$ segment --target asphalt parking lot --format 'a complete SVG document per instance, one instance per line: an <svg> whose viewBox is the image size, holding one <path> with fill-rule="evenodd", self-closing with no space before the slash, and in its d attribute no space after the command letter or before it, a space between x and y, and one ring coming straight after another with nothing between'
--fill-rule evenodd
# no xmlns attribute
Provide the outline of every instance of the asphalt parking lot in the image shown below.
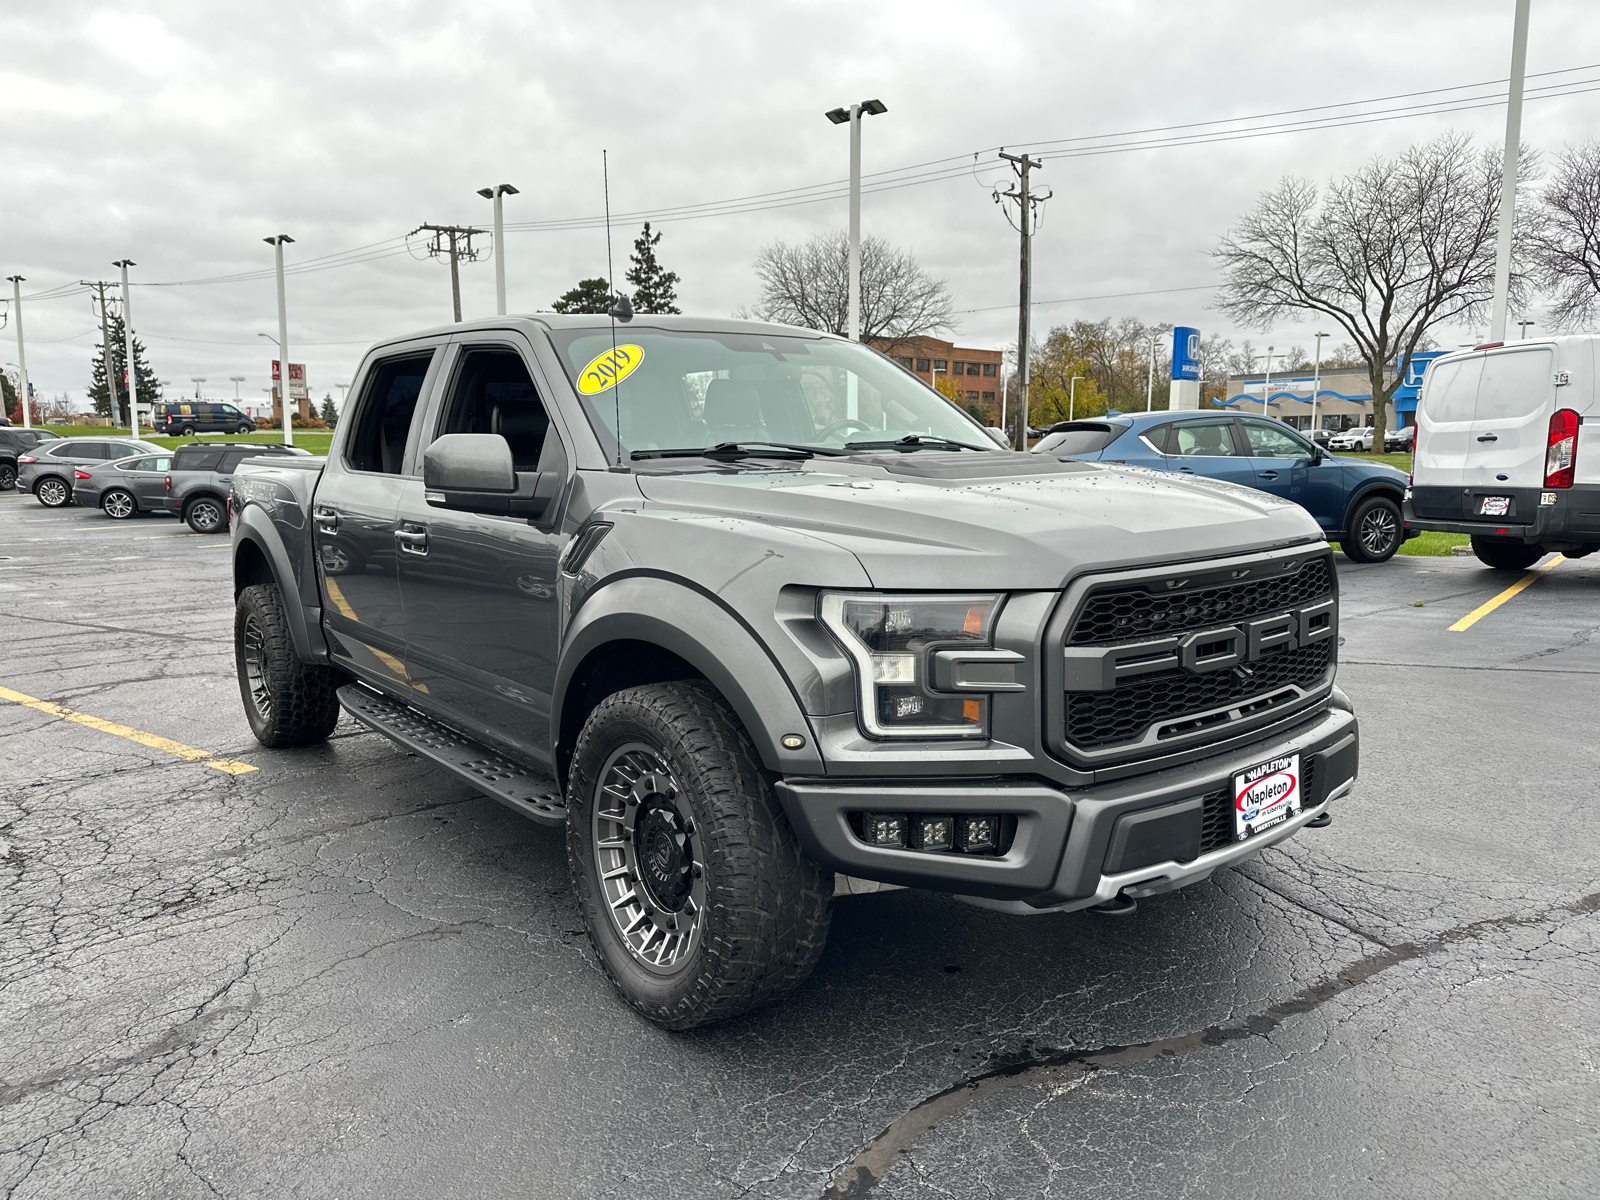
<svg viewBox="0 0 1600 1200"><path fill-rule="evenodd" d="M625 1008L595 963L568 888L563 843L346 720L325 747L266 752L250 738L234 684L227 543L158 517L122 522L5 494L0 509L0 1195L200 1197L916 1197L1592 1196L1600 1192L1600 865L1600 741L1600 558L1564 562L1460 632L1453 626L1512 583L1468 558L1400 558L1369 568L1340 561L1344 640L1340 678L1364 724L1362 778L1333 821L1192 889L1143 901L1134 917L1007 917L910 891L838 899L828 951L814 977L782 1005L690 1035L662 1033Z"/></svg>

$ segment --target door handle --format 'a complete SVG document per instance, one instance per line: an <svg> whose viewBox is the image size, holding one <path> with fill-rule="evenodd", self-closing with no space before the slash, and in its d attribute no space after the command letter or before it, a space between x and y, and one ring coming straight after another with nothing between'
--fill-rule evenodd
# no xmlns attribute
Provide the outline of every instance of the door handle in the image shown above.
<svg viewBox="0 0 1600 1200"><path fill-rule="evenodd" d="M1266 470L1258 473L1261 478L1269 480L1274 480L1278 478L1278 472L1275 470Z"/></svg>
<svg viewBox="0 0 1600 1200"><path fill-rule="evenodd" d="M425 529L404 528L394 531L394 538L399 544L399 548L401 552L425 557L427 551L428 535Z"/></svg>
<svg viewBox="0 0 1600 1200"><path fill-rule="evenodd" d="M314 521L319 531L324 533L333 534L337 532L339 521L337 512L331 509L318 509L314 515Z"/></svg>
<svg viewBox="0 0 1600 1200"><path fill-rule="evenodd" d="M1192 468L1182 467L1176 468L1176 473L1194 474L1195 472Z"/></svg>
<svg viewBox="0 0 1600 1200"><path fill-rule="evenodd" d="M1491 434L1478 436L1476 440L1481 443L1492 442L1497 441L1497 435Z"/></svg>

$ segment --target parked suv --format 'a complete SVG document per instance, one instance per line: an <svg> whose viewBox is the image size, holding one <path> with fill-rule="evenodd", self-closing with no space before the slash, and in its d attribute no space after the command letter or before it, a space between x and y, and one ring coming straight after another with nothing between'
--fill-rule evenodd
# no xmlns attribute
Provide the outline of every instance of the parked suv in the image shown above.
<svg viewBox="0 0 1600 1200"><path fill-rule="evenodd" d="M172 454L171 466L165 480L164 506L166 511L183 519L197 533L216 533L226 530L228 523L228 503L232 477L239 462L255 456L307 455L307 451L278 443L207 442L180 446Z"/></svg>
<svg viewBox="0 0 1600 1200"><path fill-rule="evenodd" d="M1333 434L1329 442L1329 449L1349 451L1370 452L1373 447L1374 427L1357 427Z"/></svg>
<svg viewBox="0 0 1600 1200"><path fill-rule="evenodd" d="M163 403L156 418L158 425L170 436L189 436L199 433L229 432L243 434L257 431L256 423L249 415L231 404L200 401L183 401Z"/></svg>
<svg viewBox="0 0 1600 1200"><path fill-rule="evenodd" d="M1405 527L1400 512L1408 477L1388 464L1334 457L1312 443L1300 431L1272 418L1208 410L1119 415L1060 425L1034 448L1036 452L1061 438L1043 452L1060 457L1116 462L1180 474L1202 476L1269 492L1305 507L1330 540L1339 542L1347 557L1357 562L1372 563L1387 561L1413 533Z"/></svg>
<svg viewBox="0 0 1600 1200"><path fill-rule="evenodd" d="M1470 535L1474 554L1489 567L1512 570L1524 569L1549 551L1579 558L1600 548L1600 440L1594 437L1597 386L1594 359L1600 336L1592 334L1492 344L1440 357L1428 367L1419 401L1412 484L1406 505L1408 519L1423 529Z"/></svg>
<svg viewBox="0 0 1600 1200"><path fill-rule="evenodd" d="M76 473L75 500L82 507L99 507L104 514L113 519L129 519L142 512L165 513L165 484L172 457L170 450L153 455L145 455L77 468Z"/></svg>
<svg viewBox="0 0 1600 1200"><path fill-rule="evenodd" d="M1335 683L1338 573L1317 521L1279 496L1188 477L1006 450L934 390L864 345L809 329L694 317L538 316L456 324L386 341L367 353L327 457L258 456L240 465L231 490L236 663L245 717L264 746L306 745L329 736L342 711L565 840L572 887L599 962L634 1008L675 1030L739 1015L804 981L825 946L832 897L874 881L942 891L999 913L1131 912L1138 899L1197 882L1308 826L1321 828L1354 785L1358 723Z"/></svg>
<svg viewBox="0 0 1600 1200"><path fill-rule="evenodd" d="M60 507L72 503L80 474L85 476L89 468L112 461L144 455L158 455L168 453L156 444L129 438L58 438L18 455L18 489L32 492L45 507Z"/></svg>
<svg viewBox="0 0 1600 1200"><path fill-rule="evenodd" d="M0 491L10 491L17 485L18 457L45 440L59 440L59 435L43 430L8 427L0 429Z"/></svg>
<svg viewBox="0 0 1600 1200"><path fill-rule="evenodd" d="M1384 441L1385 451L1390 452L1404 452L1409 451L1413 448L1416 426L1412 424L1400 429L1391 429L1386 431Z"/></svg>

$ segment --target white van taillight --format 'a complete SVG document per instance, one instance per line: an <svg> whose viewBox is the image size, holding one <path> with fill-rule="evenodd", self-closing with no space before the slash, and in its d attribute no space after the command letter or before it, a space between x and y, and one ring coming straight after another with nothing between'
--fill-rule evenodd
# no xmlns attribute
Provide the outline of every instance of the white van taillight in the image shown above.
<svg viewBox="0 0 1600 1200"><path fill-rule="evenodd" d="M1550 420L1547 447L1546 468L1544 488L1568 488L1573 486L1575 471L1576 443L1580 421L1579 415L1572 410L1564 409L1554 413Z"/></svg>

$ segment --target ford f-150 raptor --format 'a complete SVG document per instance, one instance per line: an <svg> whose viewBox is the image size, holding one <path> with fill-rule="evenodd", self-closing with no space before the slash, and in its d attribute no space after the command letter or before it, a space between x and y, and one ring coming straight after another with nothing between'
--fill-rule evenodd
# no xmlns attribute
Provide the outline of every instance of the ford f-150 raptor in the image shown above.
<svg viewBox="0 0 1600 1200"><path fill-rule="evenodd" d="M600 960L630 1004L665 1027L685 1029L742 1013L803 981L822 953L834 889L867 881L937 890L1004 912L1129 911L1140 898L1194 883L1328 816L1357 774L1358 723L1334 681L1338 639L1337 579L1329 544L1300 505L1233 484L1007 451L941 395L871 348L813 331L731 320L534 316L465 323L380 343L365 356L327 457L272 456L240 465L230 495L238 673L245 712L258 740L275 748L326 738L343 711L532 820L564 829L574 889Z"/></svg>

